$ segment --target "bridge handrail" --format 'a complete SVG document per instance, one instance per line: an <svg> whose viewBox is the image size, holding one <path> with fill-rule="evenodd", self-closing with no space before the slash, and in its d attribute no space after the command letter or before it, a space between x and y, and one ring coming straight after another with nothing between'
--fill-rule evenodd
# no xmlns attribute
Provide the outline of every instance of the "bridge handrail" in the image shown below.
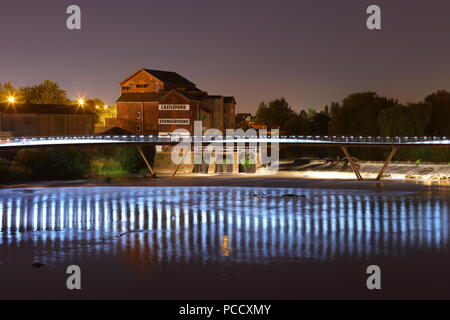
<svg viewBox="0 0 450 320"><path fill-rule="evenodd" d="M241 140L245 141L258 140L276 140L280 142L291 143L328 143L337 144L341 143L370 144L401 144L428 143L445 141L445 145L449 143L449 137L443 136L362 136L325 135L287 135L275 136L271 135L263 136L259 135L249 136L194 136L189 136L190 141L200 141L205 142L224 141L224 142L232 140L234 142ZM105 142L109 141L116 142L176 142L186 137L178 134L168 134L166 135L109 135L105 136L101 135L77 136L59 136L37 137L0 137L0 144L5 144L13 142L20 143L26 143L30 141L44 141L79 140L83 141L92 140L99 140Z"/></svg>

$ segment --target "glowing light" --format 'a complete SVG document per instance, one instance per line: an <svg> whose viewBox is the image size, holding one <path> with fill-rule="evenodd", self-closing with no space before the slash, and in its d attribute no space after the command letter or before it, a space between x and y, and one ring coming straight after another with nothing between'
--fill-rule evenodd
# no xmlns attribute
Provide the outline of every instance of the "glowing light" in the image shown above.
<svg viewBox="0 0 450 320"><path fill-rule="evenodd" d="M97 105L94 107L97 109L101 108Z"/></svg>
<svg viewBox="0 0 450 320"><path fill-rule="evenodd" d="M106 104L103 108L106 110L107 108L108 110L108 106Z"/></svg>
<svg viewBox="0 0 450 320"><path fill-rule="evenodd" d="M9 96L7 100L8 100L8 102L12 104L15 103L16 99L14 96Z"/></svg>
<svg viewBox="0 0 450 320"><path fill-rule="evenodd" d="M79 98L77 101L77 102L82 108L84 106L85 102L86 101L82 98Z"/></svg>

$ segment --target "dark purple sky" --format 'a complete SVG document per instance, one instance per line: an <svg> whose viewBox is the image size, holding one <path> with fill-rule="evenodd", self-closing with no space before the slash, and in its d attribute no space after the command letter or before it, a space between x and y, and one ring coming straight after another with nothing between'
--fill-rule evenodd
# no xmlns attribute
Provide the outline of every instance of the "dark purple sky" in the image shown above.
<svg viewBox="0 0 450 320"><path fill-rule="evenodd" d="M177 71L211 94L234 95L237 99L239 112L254 112L260 101L284 96L295 109L306 108L320 108L333 101L339 101L351 92L370 90L405 101L419 100L436 89L450 89L450 0L413 1L409 0L258 0L188 0L70 0L0 0L0 82L11 81L18 86L34 84L46 79L58 81L71 98L81 95L100 98L113 104L119 95L119 81L141 67ZM382 9L382 31L370 31L365 28L366 9L369 4L378 4ZM82 10L82 31L70 31L66 29L66 7L71 4L78 4Z"/></svg>

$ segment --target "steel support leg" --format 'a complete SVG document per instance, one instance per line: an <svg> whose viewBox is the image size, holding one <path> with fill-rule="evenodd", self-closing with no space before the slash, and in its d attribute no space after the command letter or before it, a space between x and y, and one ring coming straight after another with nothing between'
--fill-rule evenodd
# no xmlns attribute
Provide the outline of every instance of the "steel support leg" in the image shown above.
<svg viewBox="0 0 450 320"><path fill-rule="evenodd" d="M153 178L156 178L156 176L150 164L142 150L140 146L136 145L138 146L136 146L140 154L147 166Z"/></svg>
<svg viewBox="0 0 450 320"><path fill-rule="evenodd" d="M362 181L363 179L360 173L358 168L354 162L352 157L350 155L346 147L344 146L340 146L341 149L347 158L358 180Z"/></svg>
<svg viewBox="0 0 450 320"><path fill-rule="evenodd" d="M398 147L393 147L388 157L384 163L384 164L377 177L376 180L381 180L386 169L390 162L394 156L398 149Z"/></svg>
<svg viewBox="0 0 450 320"><path fill-rule="evenodd" d="M175 176L180 167L184 162L184 160L186 157L190 152L190 150L188 150L183 156L183 158L181 162L179 163L172 176L172 177L176 177Z"/></svg>

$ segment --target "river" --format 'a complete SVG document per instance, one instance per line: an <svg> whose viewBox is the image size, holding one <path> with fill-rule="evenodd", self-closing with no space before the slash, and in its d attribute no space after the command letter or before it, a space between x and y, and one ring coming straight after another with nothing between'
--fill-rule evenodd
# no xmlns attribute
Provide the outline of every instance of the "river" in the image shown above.
<svg viewBox="0 0 450 320"><path fill-rule="evenodd" d="M259 298L270 299L335 298L450 298L449 210L450 200L448 191L432 190L387 191L375 189L272 187L206 186L103 186L73 187L0 189L0 298L217 298ZM373 264L380 266L382 274L382 289L373 291L366 288L366 268ZM82 290L68 290L65 286L68 265L78 265L82 272ZM33 262L43 264L40 268L32 267Z"/></svg>

